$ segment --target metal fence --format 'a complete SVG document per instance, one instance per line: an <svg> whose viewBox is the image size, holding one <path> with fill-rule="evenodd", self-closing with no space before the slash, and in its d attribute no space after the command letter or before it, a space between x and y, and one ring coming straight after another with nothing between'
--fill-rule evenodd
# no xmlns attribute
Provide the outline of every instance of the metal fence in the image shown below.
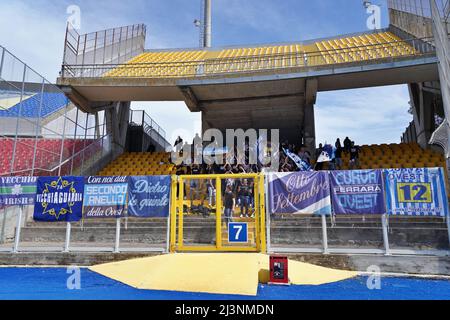
<svg viewBox="0 0 450 320"><path fill-rule="evenodd" d="M110 153L111 148L110 135L106 128L105 113L89 114L84 113L73 105L60 90L0 45L0 141L4 151L0 153L0 175L4 176L23 175L21 176L85 174L91 165Z"/></svg>
<svg viewBox="0 0 450 320"><path fill-rule="evenodd" d="M105 30L87 34L79 35L75 29L68 23L66 31L63 65L78 65L119 63L123 63L144 52L146 33L146 26L142 24L133 25ZM63 70L63 75L67 76L67 70Z"/></svg>
<svg viewBox="0 0 450 320"><path fill-rule="evenodd" d="M130 118L129 122L131 126L135 126L142 127L147 134L156 142L165 149L171 145L166 138L166 131L159 126L144 110L130 110Z"/></svg>
<svg viewBox="0 0 450 320"><path fill-rule="evenodd" d="M75 223L47 223L33 221L34 206L10 206L0 210L0 252L116 252L169 252L169 218L134 218L125 216L119 219L85 219Z"/></svg>
<svg viewBox="0 0 450 320"><path fill-rule="evenodd" d="M435 49L430 43L432 39L428 38L411 38L399 41L387 41L382 43L319 51L282 54L276 54L214 59L208 59L200 61L167 62L149 63L116 63L72 65L64 63L62 77L67 78L150 78L186 78L250 72L260 72L296 68L329 67L354 63L370 64L376 61L392 61L404 58L418 58L435 54Z"/></svg>
<svg viewBox="0 0 450 320"><path fill-rule="evenodd" d="M409 13L427 18L431 18L432 14L430 0L392 0L388 0L388 8L395 10ZM431 0L431 1L435 1L438 8L443 18L448 17L449 11L449 0Z"/></svg>
<svg viewBox="0 0 450 320"><path fill-rule="evenodd" d="M302 215L283 215L271 216L266 210L268 206L268 193L264 193L263 175L197 176L172 177L170 215L166 218L134 218L125 216L119 219L84 219L76 223L46 223L33 221L33 206L11 207L0 209L0 252L165 252L181 250L196 251L244 251L259 250L271 253L371 254L390 255L417 255L450 256L449 225L448 218L438 217L420 217L377 215L346 215L324 216ZM253 185L255 197L248 204L247 213L235 194L237 207L231 211L231 216L225 213L224 188L244 179L250 182L260 180ZM227 225L228 221L248 223L251 243L236 245L227 243Z"/></svg>

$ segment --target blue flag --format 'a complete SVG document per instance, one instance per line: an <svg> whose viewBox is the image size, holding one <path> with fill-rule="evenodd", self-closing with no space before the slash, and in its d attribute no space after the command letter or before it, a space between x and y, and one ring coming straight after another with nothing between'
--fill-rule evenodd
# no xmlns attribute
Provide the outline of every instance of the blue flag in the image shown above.
<svg viewBox="0 0 450 320"><path fill-rule="evenodd" d="M129 185L128 190L129 194L128 198L128 215L138 217L169 217L170 199L171 176L142 176L140 177L129 177Z"/></svg>
<svg viewBox="0 0 450 320"><path fill-rule="evenodd" d="M58 222L61 221L74 222L79 221L82 217L83 196L84 188L84 177L39 177L37 183L37 190L34 211L34 221Z"/></svg>

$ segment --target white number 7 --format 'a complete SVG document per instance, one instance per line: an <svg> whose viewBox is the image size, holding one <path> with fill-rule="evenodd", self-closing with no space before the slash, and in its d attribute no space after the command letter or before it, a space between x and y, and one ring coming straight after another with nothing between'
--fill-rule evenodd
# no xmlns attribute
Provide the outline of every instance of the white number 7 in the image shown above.
<svg viewBox="0 0 450 320"><path fill-rule="evenodd" d="M239 240L240 233L242 232L243 226L234 226L235 230L237 229L238 230L235 237L235 240Z"/></svg>

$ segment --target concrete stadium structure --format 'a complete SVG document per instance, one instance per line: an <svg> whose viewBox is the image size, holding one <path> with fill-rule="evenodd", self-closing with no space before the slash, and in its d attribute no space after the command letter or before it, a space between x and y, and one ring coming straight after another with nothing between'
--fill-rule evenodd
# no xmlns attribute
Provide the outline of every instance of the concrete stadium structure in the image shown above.
<svg viewBox="0 0 450 320"><path fill-rule="evenodd" d="M82 109L91 112L107 109L114 104L119 112L109 118L119 124L126 120L130 101L184 101L192 112L202 112L203 131L209 128L226 129L251 128L280 129L281 138L299 144L304 143L311 151L316 147L314 109L317 96L320 92L347 89L399 84L409 84L414 116L412 126L415 133L403 136L405 142L417 142L426 149L434 130L434 114L445 118L449 104L446 93L448 86L439 84L448 82L446 67L438 61L445 61L448 43L448 37L443 37L441 41L435 41L444 24L441 17L442 10L437 9L434 15L430 12L429 17L401 8L402 1L390 1L390 25L387 29L301 42L241 47L165 50L144 50L145 36L145 26L132 26L123 28L119 31L109 30L80 36L68 28L64 62L58 84L73 102ZM417 19L422 19L427 28L417 27Z"/></svg>
<svg viewBox="0 0 450 320"><path fill-rule="evenodd" d="M174 174L172 165L164 163L166 156L163 152L144 154L150 144L155 143L159 152L169 145L162 130L144 113L129 110L131 101L184 101L191 112L201 112L204 130L211 128L227 129L248 128L281 129L281 138L306 145L311 149L316 148L314 107L318 93L327 91L400 84L409 84L414 120L403 136L403 142L418 142L422 148L430 148L430 143L440 145L448 159L448 121L436 127L433 116L450 119L448 16L448 7L437 7L432 0L428 12L421 7L407 7L408 1L389 1L391 25L386 29L294 43L218 48L166 50L144 50L146 29L143 24L79 35L69 27L66 33L64 60L58 85L77 108L67 107L65 113L76 112L75 124L87 122L81 134L75 130L74 137L83 142L87 140L89 116L95 124L92 136L101 142L101 158L94 164L85 162L93 157L91 152L82 152L81 169L77 170L79 154L64 155L64 142L60 145L59 170L53 170L54 174L106 175L127 174L122 168L130 169L129 175L137 174L136 169L147 169L142 175ZM417 219L391 217L389 228L391 249L387 248L382 225L378 218L344 217L328 224L329 232L327 241L323 239L323 222L319 217L306 217L273 219L269 227L269 242L274 252L298 253L294 258L324 265L365 271L369 265L382 264L383 271L437 274L450 274L447 225L443 218ZM167 220L135 220L117 221L108 220L73 224L70 251L66 224L44 225L30 220L31 212L26 211L22 231L17 237L16 212L5 212L1 233L0 252L5 252L0 264L92 264L166 251L168 228ZM217 230L216 220L186 216L184 225L187 243L214 244ZM410 162L403 163L398 154L408 157L414 153L426 157L417 150L400 147L391 150L393 162L407 168L412 167ZM11 253L12 243L17 238L17 248L20 242L20 253ZM425 161L435 166L435 155L429 154ZM72 130L63 129L61 135L63 142ZM387 153L384 147L374 153L373 157ZM117 158L123 161L117 168L111 160ZM13 172L15 161L14 155L9 162ZM331 248L324 250L324 243L329 243ZM124 150L139 152L140 157ZM369 160L362 165L373 167ZM136 144L129 146L130 136ZM25 86L19 80L15 87ZM122 234L116 232L122 223Z"/></svg>

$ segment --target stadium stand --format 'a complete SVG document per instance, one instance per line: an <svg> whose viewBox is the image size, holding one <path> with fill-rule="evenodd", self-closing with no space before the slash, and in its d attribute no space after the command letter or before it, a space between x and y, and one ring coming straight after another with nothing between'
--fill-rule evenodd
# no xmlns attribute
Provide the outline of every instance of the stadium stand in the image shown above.
<svg viewBox="0 0 450 320"><path fill-rule="evenodd" d="M446 168L446 163L442 154L431 150L423 150L417 143L409 143L407 144L400 144L364 145L360 147L360 169L367 169L398 168L431 167L442 167ZM157 152L159 153L125 153L101 171L99 175L103 176L116 175L156 175L175 174L176 170L175 165L171 164L170 159L170 153ZM343 170L349 170L349 154L343 153Z"/></svg>
<svg viewBox="0 0 450 320"><path fill-rule="evenodd" d="M100 176L123 175L141 176L144 175L169 175L175 173L174 170L175 166L170 163L170 153L158 152L154 153L127 153L123 154L117 159L111 163L99 173Z"/></svg>
<svg viewBox="0 0 450 320"><path fill-rule="evenodd" d="M175 51L151 51L143 53L117 68L109 72L105 73L104 77L165 77L169 76L180 77L202 73L210 74L234 71L255 71L263 67L270 68L300 67L306 65L319 65L351 62L413 55L417 52L412 46L391 32L373 33L350 36L342 38L312 42L308 44L295 43L277 46L273 45L242 48L228 48L218 51L213 50ZM266 60L263 64L261 59Z"/></svg>
<svg viewBox="0 0 450 320"><path fill-rule="evenodd" d="M45 118L53 114L66 107L69 103L68 97L61 93L42 93L34 94L30 93L24 95L27 97L21 104L19 99L13 106L8 106L8 101L10 101L21 94L15 94L14 92L0 91L0 117L16 117L19 115L28 118Z"/></svg>
<svg viewBox="0 0 450 320"><path fill-rule="evenodd" d="M57 172L47 171L47 170L59 165L62 139L41 139L37 140L30 138L18 138L15 153L16 153L14 166L12 170L14 175L26 175L31 174L34 150L36 146L35 168L40 168L34 171L34 176L49 176ZM68 159L82 150L90 146L86 151L85 157L89 158L96 154L101 148L101 146L96 146L93 140L78 140L68 139L64 140L63 153L63 160ZM14 138L0 138L0 145L2 145L2 151L0 154L0 175L10 175L11 171L11 161L14 150ZM80 165L82 161L81 157L75 157L73 167L76 168ZM71 166L71 163L67 163L65 166ZM64 165L61 171L64 172Z"/></svg>

